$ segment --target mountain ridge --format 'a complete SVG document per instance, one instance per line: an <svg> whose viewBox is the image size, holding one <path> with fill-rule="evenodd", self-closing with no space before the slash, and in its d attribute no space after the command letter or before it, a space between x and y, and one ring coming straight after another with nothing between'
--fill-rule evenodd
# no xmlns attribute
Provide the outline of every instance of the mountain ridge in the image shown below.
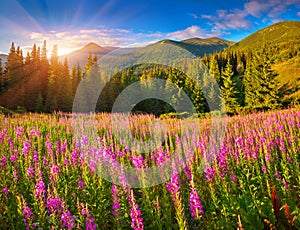
<svg viewBox="0 0 300 230"><path fill-rule="evenodd" d="M210 38L202 38L194 37L179 41L168 39L164 39L154 43L152 43L140 48L143 50L149 48L147 47L159 46L160 44L167 43L173 44L187 50L196 56L204 56L202 55L220 51L235 43L221 38L214 37ZM89 42L83 47L68 54L63 55L58 58L62 61L67 58L70 67L75 65L80 64L80 66L84 66L87 62L87 58L90 54L97 55L98 59L99 59L110 52L120 48L121 49L125 48L106 46L102 46L94 42Z"/></svg>
<svg viewBox="0 0 300 230"><path fill-rule="evenodd" d="M285 42L296 41L296 42L300 41L300 21L296 21L286 20L288 21L283 21L275 23L267 27L265 27L255 32L244 38L240 41L234 44L231 48L234 50L252 50L260 47L263 45L267 46L271 43L275 44L276 43L281 43Z"/></svg>

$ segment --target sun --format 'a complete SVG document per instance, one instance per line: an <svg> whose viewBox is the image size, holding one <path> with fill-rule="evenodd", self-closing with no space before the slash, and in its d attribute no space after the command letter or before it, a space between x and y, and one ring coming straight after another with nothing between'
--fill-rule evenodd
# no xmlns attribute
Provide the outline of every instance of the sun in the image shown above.
<svg viewBox="0 0 300 230"><path fill-rule="evenodd" d="M58 47L58 56L62 56L70 53L76 49L77 48L66 48L59 46Z"/></svg>

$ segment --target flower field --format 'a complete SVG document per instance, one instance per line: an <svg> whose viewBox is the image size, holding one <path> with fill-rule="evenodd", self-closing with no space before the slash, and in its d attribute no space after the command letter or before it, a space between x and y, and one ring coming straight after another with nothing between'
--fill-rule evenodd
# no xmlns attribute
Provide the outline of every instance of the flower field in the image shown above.
<svg viewBox="0 0 300 230"><path fill-rule="evenodd" d="M79 142L74 136L72 114L27 114L8 117L0 114L0 229L223 229L300 229L300 111L294 109L271 112L264 112L243 116L227 117L224 138L212 161L204 166L211 127L209 118L203 119L186 119L182 124L191 129L191 124L196 121L200 125L199 136L186 136L180 135L178 119L169 118L163 119L168 130L169 141L165 142L150 154L139 154L122 145L112 133L110 123L110 114L96 114L95 125L102 148L97 151L98 160L108 155L116 162L142 170L154 166L161 166L171 157L176 148L182 147L183 152L190 152L191 159L181 172L174 165L171 178L164 183L150 187L130 188L127 183L130 179L123 175L122 184L116 184L108 181L99 176L96 161L87 161L82 150L89 138L82 136ZM156 118L150 115L132 115L130 129L136 138L147 139L151 133L147 124ZM184 144L187 139L194 145Z"/></svg>

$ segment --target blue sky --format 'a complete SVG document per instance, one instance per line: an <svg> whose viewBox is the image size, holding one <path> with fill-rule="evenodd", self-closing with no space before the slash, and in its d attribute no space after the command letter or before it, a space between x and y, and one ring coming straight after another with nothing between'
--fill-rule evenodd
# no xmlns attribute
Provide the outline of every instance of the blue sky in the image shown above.
<svg viewBox="0 0 300 230"><path fill-rule="evenodd" d="M300 0L233 0L229 1L215 0L153 0L141 0L137 1L129 0L91 0L87 1L83 0L29 0L25 1L7 0L0 0L0 53L8 53L12 40L25 51L29 51L33 44L41 44L45 38L51 51L53 44L58 44L60 54L66 53L83 46L92 41L104 46L119 46L144 45L162 39L169 39L180 40L192 37L206 38L211 37L219 37L237 42L256 30L283 20L295 20L300 21Z"/></svg>

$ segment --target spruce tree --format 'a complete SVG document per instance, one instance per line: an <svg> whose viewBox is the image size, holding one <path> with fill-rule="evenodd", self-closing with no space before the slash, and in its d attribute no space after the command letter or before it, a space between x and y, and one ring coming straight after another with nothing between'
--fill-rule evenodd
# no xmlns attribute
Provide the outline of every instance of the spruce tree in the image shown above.
<svg viewBox="0 0 300 230"><path fill-rule="evenodd" d="M40 113L44 112L43 98L41 94L41 92L39 92L36 102L36 112Z"/></svg>
<svg viewBox="0 0 300 230"><path fill-rule="evenodd" d="M244 83L245 93L245 104L247 108L251 110L274 109L279 106L278 99L278 82L276 78L277 72L271 69L271 63L264 49L261 53L256 53L248 60L243 83Z"/></svg>
<svg viewBox="0 0 300 230"><path fill-rule="evenodd" d="M49 69L49 62L47 56L47 47L46 40L45 40L42 47L41 51L39 68L39 89L43 98L46 98L47 93L46 95L48 81Z"/></svg>
<svg viewBox="0 0 300 230"><path fill-rule="evenodd" d="M217 59L218 58L214 55L213 57L212 55L209 66L210 73L219 84L221 79L220 71Z"/></svg>
<svg viewBox="0 0 300 230"><path fill-rule="evenodd" d="M9 54L8 55L6 64L5 69L4 86L5 87L7 87L11 85L16 82L18 71L18 67L19 63L18 62L18 58L15 47L14 42L12 42L12 43Z"/></svg>
<svg viewBox="0 0 300 230"><path fill-rule="evenodd" d="M236 85L236 83L232 80L234 74L233 70L233 66L231 64L231 59L228 59L225 69L222 73L223 84L221 87L221 94L223 101L224 99L224 103L226 110L226 112L230 114L233 114L237 112L239 106L237 100L236 96L237 92L235 87Z"/></svg>
<svg viewBox="0 0 300 230"><path fill-rule="evenodd" d="M57 82L59 71L59 67L57 51L57 45L54 45L52 53L50 60L49 75L47 89L47 94L45 106L46 111L49 112L53 111L58 109L57 94L58 85Z"/></svg>
<svg viewBox="0 0 300 230"><path fill-rule="evenodd" d="M62 111L69 112L72 110L72 103L73 99L72 94L72 87L71 78L69 70L68 63L67 59L65 58L63 66L63 69L61 73L61 88L62 94L61 92L62 98L62 103L61 107Z"/></svg>

